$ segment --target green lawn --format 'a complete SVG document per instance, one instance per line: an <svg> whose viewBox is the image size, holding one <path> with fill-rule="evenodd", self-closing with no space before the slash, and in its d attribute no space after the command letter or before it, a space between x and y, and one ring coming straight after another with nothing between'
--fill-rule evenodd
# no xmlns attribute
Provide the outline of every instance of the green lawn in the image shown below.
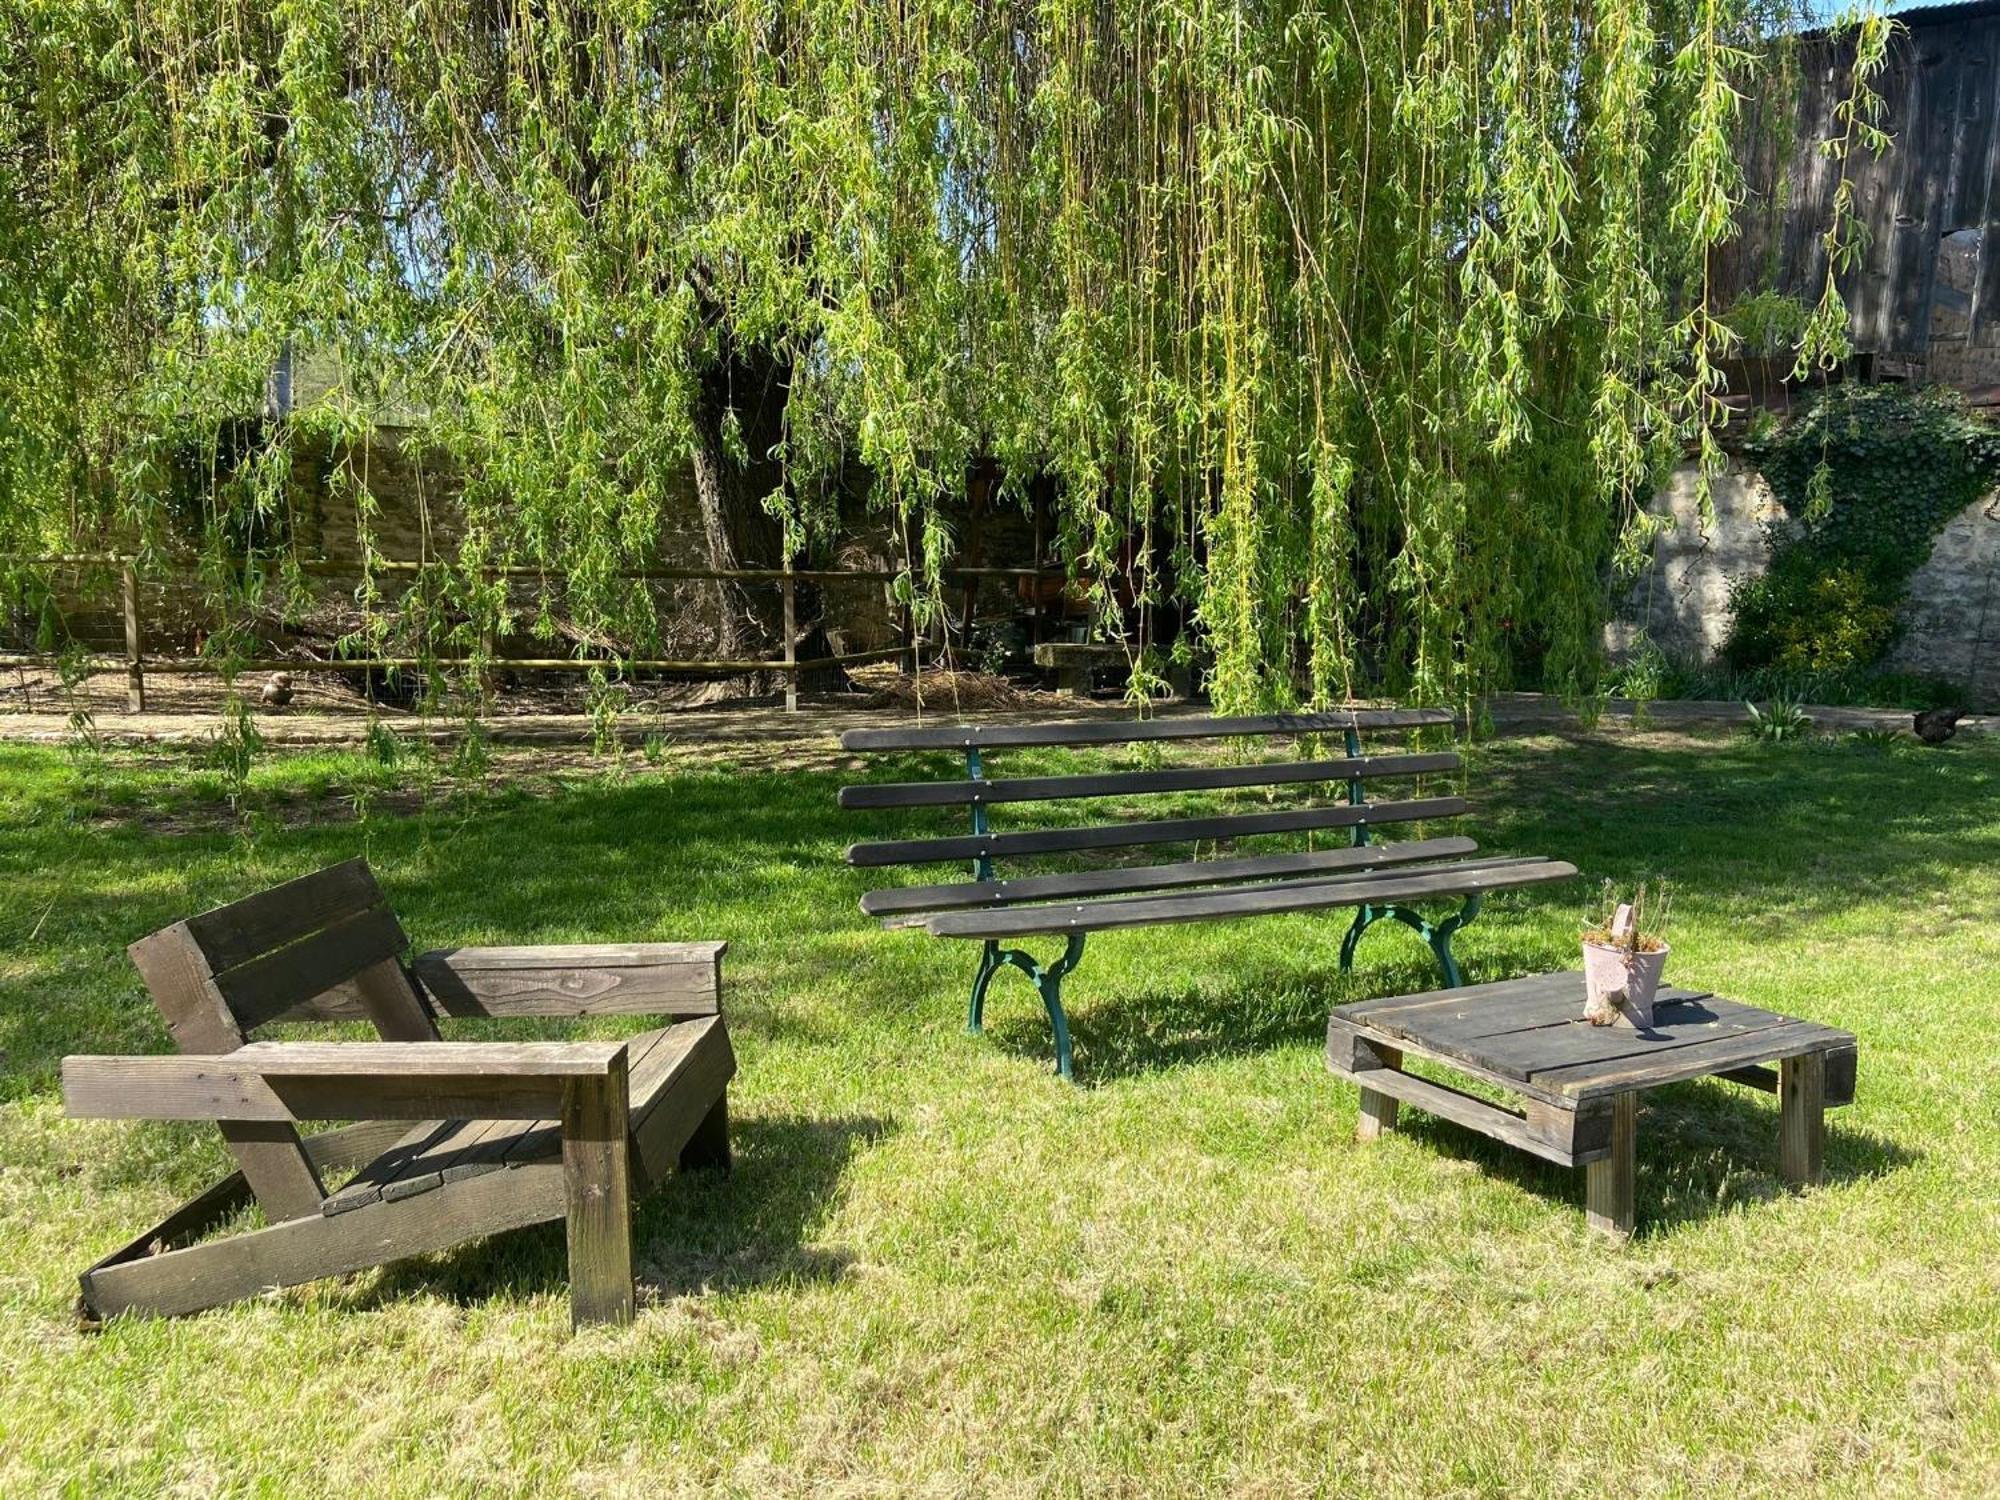
<svg viewBox="0 0 2000 1500"><path fill-rule="evenodd" d="M1365 1150L1352 1143L1357 1098L1319 1058L1328 1004L1432 985L1416 939L1393 924L1370 934L1351 979L1336 974L1341 914L1099 936L1070 985L1081 1088L1051 1076L1046 1021L1018 974L996 980L985 1039L961 1030L973 949L865 922L841 845L913 824L835 811L836 759L788 775L704 763L538 766L500 755L472 790L436 782L413 809L396 773L354 756L264 761L238 815L219 803L226 778L191 761L0 749L0 1492L784 1493L1989 1493L2000 1479L2000 745L1896 749L1639 736L1498 742L1474 754L1470 831L1491 849L1569 857L1588 881L1497 898L1459 945L1474 980L1574 965L1578 914L1599 875L1676 880L1673 978L1852 1029L1862 1039L1858 1101L1831 1116L1824 1189L1792 1196L1776 1180L1773 1101L1714 1081L1659 1091L1641 1113L1638 1239L1618 1250L1586 1237L1574 1175L1407 1112L1405 1132ZM87 1334L71 1318L74 1271L227 1168L212 1130L62 1119L56 1073L64 1052L167 1048L122 948L153 927L359 851L369 856L417 943L728 937L726 1012L739 1055L734 1176L674 1182L639 1212L643 1309L635 1328L569 1337L560 1225L175 1323L128 1319Z"/></svg>

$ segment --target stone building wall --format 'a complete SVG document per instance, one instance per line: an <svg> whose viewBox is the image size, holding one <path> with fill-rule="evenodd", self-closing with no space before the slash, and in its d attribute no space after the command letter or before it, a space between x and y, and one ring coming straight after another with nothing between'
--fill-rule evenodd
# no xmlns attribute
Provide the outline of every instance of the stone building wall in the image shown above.
<svg viewBox="0 0 2000 1500"><path fill-rule="evenodd" d="M1771 555L1765 525L1783 512L1760 477L1733 464L1714 486L1715 519L1703 527L1696 504L1693 465L1684 466L1655 500L1655 511L1670 518L1671 526L1657 544L1651 566L1632 588L1607 632L1607 644L1615 655L1630 649L1640 629L1670 657L1705 662L1715 659L1730 629L1729 590L1735 580L1763 573ZM2000 496L1988 496L1967 507L1942 530L1930 556L1911 578L1899 639L1884 663L1888 668L1953 682L1964 691L1969 708L2000 709Z"/></svg>

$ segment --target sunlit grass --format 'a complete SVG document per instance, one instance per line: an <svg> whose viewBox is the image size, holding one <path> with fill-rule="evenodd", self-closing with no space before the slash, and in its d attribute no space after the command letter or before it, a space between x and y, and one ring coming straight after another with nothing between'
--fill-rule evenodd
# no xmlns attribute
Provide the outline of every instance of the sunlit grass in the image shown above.
<svg viewBox="0 0 2000 1500"><path fill-rule="evenodd" d="M1577 917L1597 876L1675 880L1674 978L1853 1029L1862 1038L1859 1099L1832 1117L1825 1188L1793 1196L1778 1185L1772 1101L1716 1082L1661 1090L1641 1116L1638 1240L1614 1251L1585 1236L1574 1177L1412 1113L1397 1138L1354 1146L1355 1093L1325 1074L1318 1048L1329 1003L1432 985L1420 946L1398 928L1371 933L1354 976L1338 976L1339 914L1096 936L1070 988L1082 1088L1052 1078L1046 1021L1017 975L996 982L984 1039L962 1033L972 949L866 923L842 845L950 823L835 810L842 758L823 752L794 774L725 770L678 750L669 770L499 755L484 776L348 753L259 761L242 787L195 759L0 751L0 1491L630 1492L635 1490L1382 1493L1992 1492L2000 1482L2000 752L1977 742L1935 752L1645 736L1494 743L1473 755L1470 832L1491 850L1571 858L1587 881L1499 897L1459 945L1475 979L1572 965ZM69 1320L74 1272L226 1168L219 1142L197 1127L62 1120L55 1077L63 1053L167 1047L121 950L154 926L356 852L368 855L417 943L728 937L726 1008L739 1053L736 1174L673 1184L640 1211L643 1314L633 1330L569 1338L561 1232L553 1227L176 1323L130 1320L84 1335ZM866 772L899 780L949 767L915 759Z"/></svg>

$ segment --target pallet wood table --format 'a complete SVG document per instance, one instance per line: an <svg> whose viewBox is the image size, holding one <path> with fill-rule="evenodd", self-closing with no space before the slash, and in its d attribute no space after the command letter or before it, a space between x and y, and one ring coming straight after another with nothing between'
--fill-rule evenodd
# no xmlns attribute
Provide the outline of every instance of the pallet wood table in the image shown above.
<svg viewBox="0 0 2000 1500"><path fill-rule="evenodd" d="M1366 1141L1395 1126L1399 1103L1408 1103L1560 1165L1586 1167L1586 1217L1593 1228L1623 1237L1634 1228L1636 1096L1660 1084L1714 1075L1780 1095L1780 1169L1787 1182L1813 1184L1822 1176L1823 1109L1852 1102L1856 1072L1856 1038L1848 1032L1686 989L1662 988L1653 1029L1593 1026L1582 1019L1584 992L1581 972L1564 972L1339 1006L1328 1017L1328 1068L1361 1088L1359 1137ZM1514 1111L1403 1070L1406 1057L1424 1058L1518 1097L1523 1107Z"/></svg>

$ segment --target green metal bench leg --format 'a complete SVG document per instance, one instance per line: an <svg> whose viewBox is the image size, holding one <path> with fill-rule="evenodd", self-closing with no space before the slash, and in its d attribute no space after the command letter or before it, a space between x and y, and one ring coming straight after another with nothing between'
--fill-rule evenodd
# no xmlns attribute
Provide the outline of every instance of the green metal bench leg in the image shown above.
<svg viewBox="0 0 2000 1500"><path fill-rule="evenodd" d="M974 981L968 1011L968 1031L977 1034L983 1030L983 1010L986 992L994 975L1002 967L1016 967L1033 982L1047 1010L1054 1035L1058 1075L1073 1082L1073 1052L1067 1018L1060 999L1062 979L1080 962L1087 934L1079 931L1070 934L1063 956L1045 967L1023 950L1001 948L996 940L986 940Z"/></svg>
<svg viewBox="0 0 2000 1500"><path fill-rule="evenodd" d="M1366 904L1360 906L1342 944L1340 966L1342 973L1351 971L1355 951L1362 934L1377 921L1389 919L1398 921L1414 930L1428 945L1440 967L1447 988L1461 987L1465 980L1450 947L1452 936L1476 917L1483 901L1483 893L1473 893L1458 913L1434 925L1413 909L1400 906L1378 906Z"/></svg>

